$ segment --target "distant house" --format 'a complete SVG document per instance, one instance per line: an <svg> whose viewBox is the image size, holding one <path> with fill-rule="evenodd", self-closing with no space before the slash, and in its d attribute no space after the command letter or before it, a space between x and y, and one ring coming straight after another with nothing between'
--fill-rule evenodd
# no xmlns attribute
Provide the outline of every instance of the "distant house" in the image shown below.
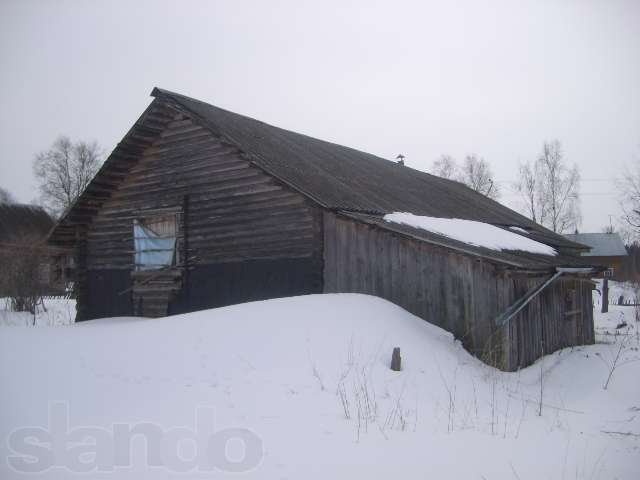
<svg viewBox="0 0 640 480"><path fill-rule="evenodd" d="M596 265L600 265L608 267L609 276L614 274L616 269L620 268L625 259L628 255L624 244L618 233L580 233L565 235L568 240L588 246L591 250L580 253L582 256L588 258L588 261Z"/></svg>
<svg viewBox="0 0 640 480"><path fill-rule="evenodd" d="M31 205L7 203L0 203L0 245L4 248L18 247L23 243L25 239L44 240L51 229L55 225L53 219L49 216L45 210L40 207Z"/></svg>
<svg viewBox="0 0 640 480"><path fill-rule="evenodd" d="M154 89L152 102L117 146L87 189L51 232L50 244L76 250L78 320L125 315L160 316L269 298L328 292L354 292L380 296L453 333L473 354L503 369L514 370L557 348L594 342L591 292L593 267L578 255L588 248L556 234L459 183L439 178L364 152L284 130L166 90Z"/></svg>
<svg viewBox="0 0 640 480"><path fill-rule="evenodd" d="M19 204L0 204L0 278L6 278L8 265L17 266L14 260L21 255L34 255L36 248L39 262L39 272L38 279L43 293L51 294L64 292L67 283L72 275L72 263L73 257L65 254L61 249L46 245L47 236L54 225L54 221L45 210L38 206ZM0 290L0 295L4 294Z"/></svg>

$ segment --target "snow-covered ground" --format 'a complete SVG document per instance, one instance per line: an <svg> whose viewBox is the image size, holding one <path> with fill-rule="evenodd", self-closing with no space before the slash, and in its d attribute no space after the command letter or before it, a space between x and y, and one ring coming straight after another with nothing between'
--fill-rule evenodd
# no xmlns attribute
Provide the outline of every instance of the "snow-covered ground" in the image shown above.
<svg viewBox="0 0 640 480"><path fill-rule="evenodd" d="M610 304L618 304L621 295L623 299L623 304L630 303L637 303L640 299L640 285L627 282L620 282L609 280L609 293L608 295ZM595 281L597 285L596 290L594 290L594 306L600 307L601 305L602 279L596 279Z"/></svg>
<svg viewBox="0 0 640 480"><path fill-rule="evenodd" d="M387 479L391 478L558 479L640 479L640 374L638 324L630 320L632 307L611 307L611 313L598 317L598 344L560 351L517 373L502 373L472 358L448 333L383 300L357 294L333 294L264 301L160 319L115 318L59 327L0 327L1 439L0 478L24 478L16 471L54 466L35 478L70 478L70 470L100 468L84 474L84 478L152 478ZM404 371L395 373L388 368L393 348L401 347ZM603 388L618 350L620 357L607 389ZM616 329L622 311L629 326ZM38 459L35 466L24 461L28 452Z"/></svg>
<svg viewBox="0 0 640 480"><path fill-rule="evenodd" d="M55 326L68 325L73 323L76 315L75 300L65 299L57 297L44 299L43 304L37 308L35 319L35 326ZM34 315L27 312L11 312L9 306L9 300L5 298L0 298L0 326L34 326Z"/></svg>

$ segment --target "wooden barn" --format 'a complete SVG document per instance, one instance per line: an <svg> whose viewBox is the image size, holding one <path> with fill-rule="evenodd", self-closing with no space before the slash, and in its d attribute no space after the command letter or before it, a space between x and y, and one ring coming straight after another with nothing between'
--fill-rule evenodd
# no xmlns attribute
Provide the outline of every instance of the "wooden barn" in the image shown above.
<svg viewBox="0 0 640 480"><path fill-rule="evenodd" d="M463 186L360 151L281 129L191 98L156 88L152 93L154 99L109 157L88 188L52 231L49 242L76 251L78 320L127 315L154 317L262 299L327 292L358 292L383 297L419 316L454 333L473 354L504 369L513 370L531 363L542 354L567 346L594 343L590 267L578 254L587 248L547 230L515 212ZM414 226L387 221L384 215L404 211L418 216L473 220L553 248L555 255L480 246Z"/></svg>

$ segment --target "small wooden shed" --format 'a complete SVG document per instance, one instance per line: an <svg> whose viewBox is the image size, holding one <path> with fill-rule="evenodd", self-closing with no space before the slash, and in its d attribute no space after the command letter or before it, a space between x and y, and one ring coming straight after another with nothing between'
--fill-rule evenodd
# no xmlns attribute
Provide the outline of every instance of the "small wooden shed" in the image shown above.
<svg viewBox="0 0 640 480"><path fill-rule="evenodd" d="M590 266L578 254L587 247L570 241L462 185L360 151L268 125L185 96L155 88L152 102L111 154L88 188L52 231L50 243L76 251L78 320L124 315L161 316L261 299L326 292L356 292L380 296L455 334L470 352L501 368L511 370L530 364L541 355L563 347L594 342ZM384 216L393 212L408 212L420 216L466 219L489 224L555 248L556 256L481 247L419 228L386 221Z"/></svg>

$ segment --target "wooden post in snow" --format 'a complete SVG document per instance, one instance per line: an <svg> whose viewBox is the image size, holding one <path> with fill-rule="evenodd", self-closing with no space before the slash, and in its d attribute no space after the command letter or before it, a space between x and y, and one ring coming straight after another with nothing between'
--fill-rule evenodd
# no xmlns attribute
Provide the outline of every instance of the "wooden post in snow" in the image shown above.
<svg viewBox="0 0 640 480"><path fill-rule="evenodd" d="M608 311L609 300L608 297L609 290L608 285L608 278L605 277L603 280L602 289L602 302L601 300L602 305L601 312L603 313L607 313Z"/></svg>
<svg viewBox="0 0 640 480"><path fill-rule="evenodd" d="M391 364L391 370L396 371L401 371L401 361L400 348L396 346L393 350Z"/></svg>

